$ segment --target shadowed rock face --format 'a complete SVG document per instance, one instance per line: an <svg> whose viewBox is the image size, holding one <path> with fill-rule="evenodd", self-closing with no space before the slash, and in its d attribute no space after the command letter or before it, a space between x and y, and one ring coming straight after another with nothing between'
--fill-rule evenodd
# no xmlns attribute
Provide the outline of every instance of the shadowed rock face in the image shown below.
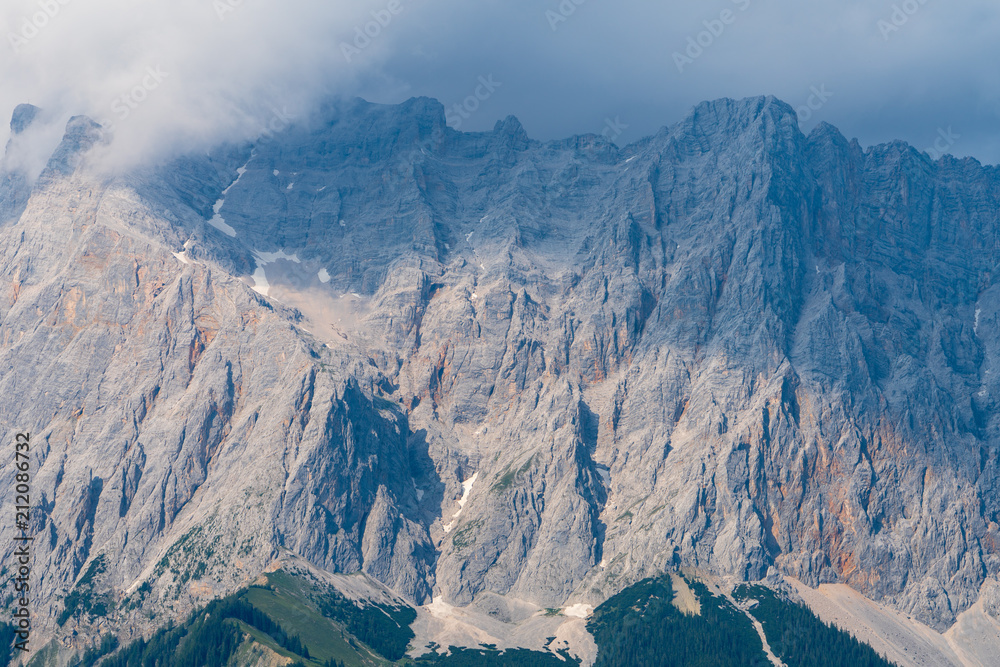
<svg viewBox="0 0 1000 667"><path fill-rule="evenodd" d="M97 557L107 555L107 567L88 586L121 602L110 621L125 628L143 610L170 614L249 580L284 549L335 572L365 571L418 604L437 594L459 606L491 592L549 607L602 600L635 580L678 565L758 580L772 567L810 583L842 582L943 629L976 600L984 581L998 575L1000 287L997 272L1000 188L997 169L947 157L935 163L902 143L863 149L826 124L802 136L793 109L771 97L701 104L679 123L622 150L595 135L542 144L530 140L513 117L490 133L462 134L445 127L443 107L423 98L388 108L358 101L328 107L318 117L252 146L232 146L117 177L98 176L88 161L101 132L85 119L72 120L67 136L15 219L0 223L0 419L7 429L32 431L39 606L54 615ZM0 212L16 196L0 188Z"/></svg>
<svg viewBox="0 0 1000 667"><path fill-rule="evenodd" d="M10 124L11 136L5 148L4 155L0 157L0 225L6 222L17 218L24 209L30 193L30 187L22 161L23 155L26 151L22 136L37 118L42 110L30 104L22 104L15 107Z"/></svg>

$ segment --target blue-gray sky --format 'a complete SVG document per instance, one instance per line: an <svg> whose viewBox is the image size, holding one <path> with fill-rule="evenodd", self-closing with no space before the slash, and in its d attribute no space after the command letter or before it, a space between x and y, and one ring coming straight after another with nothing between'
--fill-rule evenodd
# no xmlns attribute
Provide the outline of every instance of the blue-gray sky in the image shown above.
<svg viewBox="0 0 1000 667"><path fill-rule="evenodd" d="M992 0L693 0L658 3L636 0L352 0L6 0L0 12L0 111L6 115L21 100L43 105L62 121L71 113L84 113L113 122L135 154L147 154L252 133L282 117L304 113L326 94L358 95L379 102L398 102L416 94L435 97L452 110L448 117L463 130L487 129L509 113L517 116L534 138L551 139L587 132L611 134L621 145L680 119L691 106L704 99L773 94L802 109L803 130L826 120L866 145L901 138L924 150L943 143L957 156L971 155L989 163L1000 163L1000 5Z"/></svg>

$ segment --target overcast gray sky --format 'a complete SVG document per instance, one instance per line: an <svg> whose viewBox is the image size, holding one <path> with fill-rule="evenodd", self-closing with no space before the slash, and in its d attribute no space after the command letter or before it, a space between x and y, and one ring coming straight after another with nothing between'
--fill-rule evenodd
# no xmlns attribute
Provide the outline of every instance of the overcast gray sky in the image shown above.
<svg viewBox="0 0 1000 667"><path fill-rule="evenodd" d="M48 108L60 124L73 112L115 123L117 137L137 156L257 133L262 126L305 112L327 94L359 95L375 101L398 102L414 95L431 95L453 110L448 117L463 130L487 129L509 113L518 116L531 136L544 140L607 130L622 145L678 120L701 99L773 94L802 109L803 130L826 120L866 145L900 138L925 151L946 134L950 153L1000 163L1000 4L992 0L689 0L658 3L639 0L355 0L349 3L323 0L4 0L0 13L0 110L6 117L17 102L28 101Z"/></svg>

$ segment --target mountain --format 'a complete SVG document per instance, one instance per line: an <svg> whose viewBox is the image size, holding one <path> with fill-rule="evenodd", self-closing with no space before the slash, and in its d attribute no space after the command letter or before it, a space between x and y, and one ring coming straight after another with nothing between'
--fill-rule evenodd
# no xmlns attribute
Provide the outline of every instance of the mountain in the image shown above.
<svg viewBox="0 0 1000 667"><path fill-rule="evenodd" d="M483 134L452 131L438 102L422 98L387 107L358 100L332 103L279 133L150 166L113 172L101 160L112 137L87 117L75 117L39 178L23 170L22 139L42 115L27 105L16 110L0 183L0 418L9 433L31 432L34 638L76 649L110 629L126 641L239 589L279 561L358 577L371 592L423 608L417 642L458 632L533 647L548 635L503 636L546 609L563 609L568 646L593 645L581 617L630 585L679 568L741 582L784 577L812 586L841 583L942 633L973 607L986 625L998 623L997 604L979 599L999 578L1000 316L1000 172L970 159L931 159L901 142L864 149L825 123L803 136L793 109L772 97L702 103L680 122L624 149L591 134L545 144L531 139L513 116ZM5 466L1 489L7 507L14 505L15 469ZM0 544L13 545L14 526L0 526Z"/></svg>

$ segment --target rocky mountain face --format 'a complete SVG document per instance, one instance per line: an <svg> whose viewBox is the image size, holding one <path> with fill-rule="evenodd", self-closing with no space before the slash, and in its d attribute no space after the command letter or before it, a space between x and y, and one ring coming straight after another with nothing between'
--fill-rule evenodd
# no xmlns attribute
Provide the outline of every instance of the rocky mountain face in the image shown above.
<svg viewBox="0 0 1000 667"><path fill-rule="evenodd" d="M448 129L442 105L422 98L396 106L338 102L275 137L113 175L98 167L109 137L91 120L76 117L39 179L18 169L19 140L37 113L19 106L0 179L0 421L8 432L32 431L37 625L51 634L151 626L251 580L279 555L291 553L331 573L363 572L415 604L473 605L504 618L526 603L544 608L598 603L641 578L680 566L757 581L772 569L810 584L841 582L944 630L1000 572L1000 411L1000 274L1000 172L968 158L932 160L901 142L864 149L827 124L803 136L792 108L770 97L700 104L681 122L624 149L594 135L546 143L531 140L514 117L483 134ZM12 504L14 470L5 466L0 495ZM3 524L0 543L10 545L14 527Z"/></svg>

